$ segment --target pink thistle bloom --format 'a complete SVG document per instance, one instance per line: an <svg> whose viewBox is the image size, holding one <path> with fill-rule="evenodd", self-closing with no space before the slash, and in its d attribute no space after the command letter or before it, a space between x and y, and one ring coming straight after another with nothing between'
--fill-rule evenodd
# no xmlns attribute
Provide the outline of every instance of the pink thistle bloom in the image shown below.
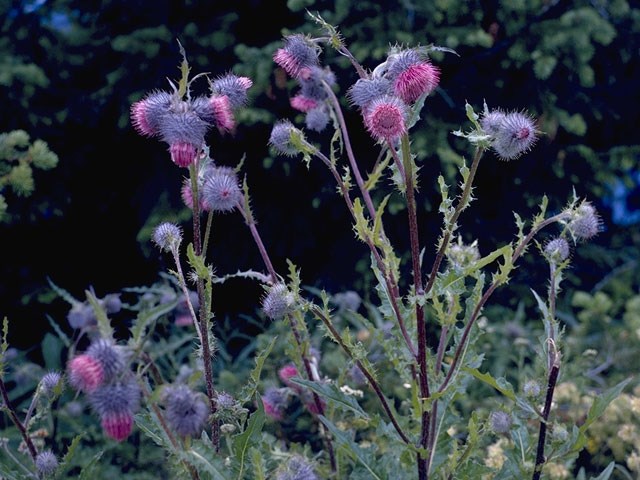
<svg viewBox="0 0 640 480"><path fill-rule="evenodd" d="M274 62L284 69L288 75L294 78L298 78L302 74L307 75L309 67L318 66L318 48L302 34L296 34L285 37L285 46L277 50L273 56Z"/></svg>
<svg viewBox="0 0 640 480"><path fill-rule="evenodd" d="M392 141L396 140L406 133L407 129L405 121L406 113L406 105L397 97L387 95L373 100L364 112L364 121L365 125L373 137L380 141Z"/></svg>
<svg viewBox="0 0 640 480"><path fill-rule="evenodd" d="M204 209L223 212L233 211L242 199L242 194L236 174L234 170L228 167L215 167L208 170L202 188L202 194Z"/></svg>
<svg viewBox="0 0 640 480"><path fill-rule="evenodd" d="M102 384L104 377L103 369L99 361L86 354L81 354L73 358L69 363L68 367L70 384L77 389L89 393L94 391Z"/></svg>
<svg viewBox="0 0 640 480"><path fill-rule="evenodd" d="M293 377L300 376L295 365L291 363L286 365L279 370L278 374L281 380L288 386L295 389L299 389L300 387L294 384L289 379Z"/></svg>
<svg viewBox="0 0 640 480"><path fill-rule="evenodd" d="M525 114L517 112L505 114L494 134L494 141L491 143L493 148L501 160L512 160L518 158L524 153L530 150L537 140L538 133L535 122L532 118Z"/></svg>
<svg viewBox="0 0 640 480"><path fill-rule="evenodd" d="M127 411L123 412L110 412L103 415L101 421L101 425L106 435L114 440L121 442L129 436L133 427L133 417L131 413Z"/></svg>
<svg viewBox="0 0 640 480"><path fill-rule="evenodd" d="M162 119L162 116L168 112L172 101L172 96L166 92L159 91L151 93L141 100L132 104L130 111L132 123L136 131L141 135L150 137L159 134L159 125Z"/></svg>
<svg viewBox="0 0 640 480"><path fill-rule="evenodd" d="M264 409L266 414L273 419L278 421L283 419L286 408L288 404L287 388L279 388L271 387L266 390L264 395L261 397Z"/></svg>
<svg viewBox="0 0 640 480"><path fill-rule="evenodd" d="M188 167L196 161L197 155L197 151L196 147L192 144L183 142L178 142L170 145L171 158L174 163L180 167Z"/></svg>
<svg viewBox="0 0 640 480"><path fill-rule="evenodd" d="M421 95L430 93L437 87L439 80L439 70L429 62L422 61L408 66L405 70L398 74L393 83L394 92L406 103L414 103Z"/></svg>
<svg viewBox="0 0 640 480"><path fill-rule="evenodd" d="M290 99L290 103L291 107L297 110L305 113L317 107L318 103L317 101L311 98L306 97L302 95L297 95Z"/></svg>
<svg viewBox="0 0 640 480"><path fill-rule="evenodd" d="M211 84L211 91L216 96L227 96L233 108L238 108L244 106L247 100L247 94L246 92L253 84L252 80L247 77L239 77L232 74L228 74L214 80Z"/></svg>
<svg viewBox="0 0 640 480"><path fill-rule="evenodd" d="M210 104L213 110L213 117L215 125L221 133L230 132L235 128L235 119L233 114L231 100L225 95L223 96L213 96L210 100Z"/></svg>

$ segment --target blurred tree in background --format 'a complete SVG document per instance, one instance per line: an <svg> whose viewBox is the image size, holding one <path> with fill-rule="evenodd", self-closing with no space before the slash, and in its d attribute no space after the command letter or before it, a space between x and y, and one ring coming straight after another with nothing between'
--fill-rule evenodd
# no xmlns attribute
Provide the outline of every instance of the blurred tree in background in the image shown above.
<svg viewBox="0 0 640 480"><path fill-rule="evenodd" d="M544 135L524 161L503 162L487 157L480 168L475 192L478 198L461 220L470 236L480 238L480 246L509 241L514 234L512 211L532 211L544 193L549 196L552 210L562 208L575 184L577 195L590 197L603 216L606 231L576 255L592 257L587 265L577 258L571 274L574 286L589 290L610 271L637 260L640 188L638 136L640 9L623 0L560 1L398 1L314 0L209 2L201 1L145 1L1 0L0 81L1 133L21 129L46 142L61 160L55 170L36 173L36 198L47 198L46 209L37 210L27 201L18 204L27 220L0 226L4 254L0 274L0 313L13 321L47 328L45 311L60 322L69 306L50 301L47 277L79 297L91 285L99 296L155 281L165 261L149 247L148 230L159 219L179 220L181 174L160 142L147 142L134 133L129 120L129 106L149 90L168 87L167 78L177 79L180 58L177 40L185 47L193 71L217 76L230 71L253 78L249 109L243 112L234 135L211 137L212 156L222 165L237 165L243 154L259 226L279 271L288 257L302 268L302 279L333 292L366 286L357 280L367 253L352 238L348 215L324 169L305 166L298 161L270 157L267 142L273 121L286 117L303 126L302 118L288 103L295 85L273 64L272 55L286 32L320 32L306 11L317 12L341 31L349 48L367 69L373 69L385 56L390 45L436 45L453 49L459 54L435 53L432 58L442 72L441 82L412 135L421 170L421 238L427 247L436 243L438 228L436 177L442 167L450 180L467 147L450 132L465 127L464 101L480 111L485 100L490 108L525 109L538 118ZM260 266L259 258L235 215L220 218L214 228L212 257L220 272ZM220 316L253 312L260 290L240 284L244 296L225 294L225 288L238 289L238 282L218 288ZM372 167L378 154L356 111L345 102L355 150L365 171ZM357 79L345 57L323 58L335 71L341 96ZM397 230L392 221L389 235L398 246L406 245L404 215L397 215ZM309 134L313 142L328 142L321 134ZM390 203L391 213L402 209L401 202Z"/></svg>

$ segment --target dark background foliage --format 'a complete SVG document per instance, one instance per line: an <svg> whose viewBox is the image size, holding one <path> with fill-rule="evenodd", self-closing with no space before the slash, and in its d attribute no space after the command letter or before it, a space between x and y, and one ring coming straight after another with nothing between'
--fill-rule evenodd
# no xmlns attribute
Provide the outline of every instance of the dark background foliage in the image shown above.
<svg viewBox="0 0 640 480"><path fill-rule="evenodd" d="M365 294L366 250L353 239L347 214L329 176L318 164L309 168L297 160L273 158L266 147L272 123L282 117L304 125L287 101L295 87L270 60L284 33L296 32L320 33L305 11L317 12L340 29L350 49L366 68L373 69L385 56L390 44L439 45L454 49L459 55L436 53L433 60L442 70L441 86L429 100L413 133L414 148L421 166L421 236L428 265L438 233L436 177L441 170L452 184L455 165L472 152L450 132L469 126L463 111L465 100L480 111L485 100L491 108L526 109L538 118L544 134L529 156L505 164L488 155L481 165L475 193L478 198L462 219L466 241L478 238L483 253L514 238L513 210L531 218L543 194L548 194L552 212L564 206L574 186L579 197L589 196L603 216L605 230L593 243L576 251L571 285L588 290L614 268L637 257L638 224L613 218L607 190L615 178L625 182L630 195L624 205L630 215L638 206L638 188L629 176L638 168L637 134L640 75L638 62L640 10L625 1L543 1L521 2L473 1L394 2L289 0L216 2L194 1L4 1L0 2L0 112L0 133L20 129L47 142L61 160L56 170L36 173L36 194L31 199L8 198L12 221L1 224L0 315L10 318L14 346L29 347L48 329L47 313L64 327L68 305L50 294L47 277L81 300L90 286L98 296L157 281L159 271L169 267L168 259L149 246L149 227L159 219L184 219L179 189L184 172L171 163L164 144L138 136L130 126L129 106L150 90L168 87L167 78L178 79L180 58L177 40L185 47L193 73L209 72L212 77L230 71L253 78L249 108L240 114L236 134L222 137L213 131L209 138L213 156L219 164L236 165L243 156L259 227L279 272L286 272L286 258L300 266L305 282L334 292L354 288ZM218 274L262 265L238 214L216 219L211 255ZM216 289L216 315L220 318L254 313L261 290L246 282L234 281ZM373 165L378 152L366 134L359 117L345 102L356 152L365 171ZM401 251L408 241L399 199L394 198L387 218L389 234ZM322 58L335 70L341 94L357 79L344 59L329 51ZM535 284L546 281L533 255L520 270ZM514 287L499 300L511 305L520 301L527 287ZM328 135L309 134L311 141L327 144ZM195 87L207 88L204 80Z"/></svg>

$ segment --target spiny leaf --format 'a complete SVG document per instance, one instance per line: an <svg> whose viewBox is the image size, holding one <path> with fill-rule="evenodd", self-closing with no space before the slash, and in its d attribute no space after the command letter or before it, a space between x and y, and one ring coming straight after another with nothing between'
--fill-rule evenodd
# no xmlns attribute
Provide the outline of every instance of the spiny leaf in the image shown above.
<svg viewBox="0 0 640 480"><path fill-rule="evenodd" d="M295 377L294 377L289 380L295 384L308 388L337 407L354 413L361 418L368 419L369 417L366 412L362 409L353 396L346 395L333 384L323 384Z"/></svg>
<svg viewBox="0 0 640 480"><path fill-rule="evenodd" d="M497 390L511 400L516 402L516 397L512 386L506 379L502 378L495 379L491 374L487 373L482 373L477 369L464 366L460 368L466 372Z"/></svg>
<svg viewBox="0 0 640 480"><path fill-rule="evenodd" d="M380 236L380 232L382 227L382 216L383 214L389 199L391 195L389 194L384 197L384 198L378 207L376 211L376 215L374 220L373 233L373 239L374 243L378 243L378 240Z"/></svg>
<svg viewBox="0 0 640 480"><path fill-rule="evenodd" d="M254 397L257 391L262 369L267 358L275 345L276 341L278 337L276 335L271 341L269 345L256 356L255 361L255 366L250 374L250 381L244 387L239 397L241 403L246 403L250 401L250 399Z"/></svg>
<svg viewBox="0 0 640 480"><path fill-rule="evenodd" d="M265 414L263 405L260 397L256 394L256 401L257 409L250 417L245 431L237 435L233 438L232 445L234 456L234 460L240 464L238 466L239 470L237 479L241 480L243 477L246 459L249 448L259 440L265 421Z"/></svg>
<svg viewBox="0 0 640 480"><path fill-rule="evenodd" d="M113 339L113 329L111 325L110 321L107 316L106 312L94 294L89 290L85 290L86 297L93 309L97 322L101 337L105 339Z"/></svg>
<svg viewBox="0 0 640 480"><path fill-rule="evenodd" d="M189 80L188 80L190 69L186 56L186 52L182 45L178 40L179 49L182 57L182 61L180 66L181 76L179 83L178 94L179 98L184 97L187 91Z"/></svg>

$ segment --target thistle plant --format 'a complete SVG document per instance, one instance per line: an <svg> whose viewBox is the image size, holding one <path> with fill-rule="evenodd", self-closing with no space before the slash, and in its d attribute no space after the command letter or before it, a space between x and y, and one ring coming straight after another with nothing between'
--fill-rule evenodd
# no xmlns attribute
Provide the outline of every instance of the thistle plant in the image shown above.
<svg viewBox="0 0 640 480"><path fill-rule="evenodd" d="M250 194L252 179L243 173L243 161L234 166L218 164L206 138L214 127L219 135L230 135L237 129L236 112L247 104L251 79L230 73L216 78L191 73L185 50L181 47L180 79L169 81L169 90L154 90L131 106L131 122L137 133L165 142L184 204L191 214L191 226L165 220L154 227L150 240L172 264L160 285L133 288L99 298L89 289L84 302L51 285L72 306L67 320L74 338L63 336L68 358L65 379L73 392L73 401L85 401L104 441L121 446L140 436L162 451L172 478L213 479L418 478L541 478L570 467L587 441L587 430L626 386L628 379L599 394L582 413L582 424L565 422L556 414L554 397L565 368L565 332L556 309L561 287L574 250L598 235L603 223L593 204L573 193L562 209L550 214L545 196L530 222L515 214L514 239L495 249L465 234L463 215L474 200L474 181L483 161L521 161L544 134L531 114L484 105L479 113L467 102L464 111L468 124L451 134L468 141L471 160L460 159L458 186L447 185L443 176L437 176L442 222L438 238L421 238L422 204L418 198L433 167L419 164L410 137L432 95L447 84L446 75L431 57L434 52L456 53L438 46L391 46L383 62L369 69L359 63L336 28L313 15L323 35L294 34L286 36L272 58L296 85L289 104L304 116L304 128L287 118L277 120L265 142L276 155L302 159L309 168L327 168L350 217L355 240L367 246L374 287L365 301L352 291L336 295L305 286L302 270L287 258L288 272L278 272L258 228ZM538 255L549 271L546 296L531 290L541 315L539 340L530 377L518 385L487 370L482 339L490 319L483 315L498 289L505 289L524 255ZM227 392L218 362L225 361L225 343L215 335L213 289L232 278L258 283L264 293L253 301L266 326L252 368L237 391ZM44 374L24 420L13 406L4 379L0 376L4 408L17 429L31 463L4 449L17 466L29 478L44 478L71 470L80 438L75 439L62 459L45 444L35 443L32 428L47 410L36 398L55 403L64 382L60 373ZM210 241L213 224L220 215L240 215L263 263L250 270L218 274ZM351 139L352 126L346 124L344 108L354 108L380 155L372 172L366 172ZM409 252L400 252L384 227L391 196L403 201ZM343 85L322 58L328 48L347 58L359 78L351 85ZM128 337L117 338L110 315L131 315ZM305 441L284 432L295 417L309 429ZM209 95L195 96L195 82L208 81ZM280 350L286 357L269 373L270 357ZM329 131L329 145L311 141L312 135ZM471 392L488 389L496 395L480 398ZM18 478L10 468L7 478Z"/></svg>

